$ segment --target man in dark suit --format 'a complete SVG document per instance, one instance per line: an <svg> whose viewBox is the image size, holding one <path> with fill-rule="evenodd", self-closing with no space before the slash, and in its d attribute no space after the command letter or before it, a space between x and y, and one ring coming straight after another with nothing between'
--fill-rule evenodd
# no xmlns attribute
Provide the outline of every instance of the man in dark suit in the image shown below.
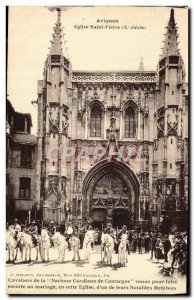
<svg viewBox="0 0 194 300"><path fill-rule="evenodd" d="M165 239L163 243L164 247L164 256L165 262L168 262L168 252L170 251L171 247L172 247L169 239L167 235L166 234Z"/></svg>
<svg viewBox="0 0 194 300"><path fill-rule="evenodd" d="M156 257L156 247L157 235L152 232L151 235L150 243L151 253L151 259L153 259L153 255L155 259Z"/></svg>

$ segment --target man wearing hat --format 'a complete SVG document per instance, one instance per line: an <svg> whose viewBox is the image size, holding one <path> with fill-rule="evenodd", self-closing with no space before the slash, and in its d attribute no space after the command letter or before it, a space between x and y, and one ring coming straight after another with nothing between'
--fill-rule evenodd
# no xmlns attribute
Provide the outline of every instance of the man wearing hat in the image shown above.
<svg viewBox="0 0 194 300"><path fill-rule="evenodd" d="M129 253L130 253L130 249L129 245L128 236L127 226L125 225L124 224L119 232L118 231L117 238L116 253L118 253L118 249L121 239L123 235L126 237L127 242L126 249L128 252Z"/></svg>
<svg viewBox="0 0 194 300"><path fill-rule="evenodd" d="M85 233L87 232L85 231L89 230L89 227L92 226L93 222L93 221L90 217L90 219L87 219L86 223L83 227L82 229L81 227L81 231Z"/></svg>
<svg viewBox="0 0 194 300"><path fill-rule="evenodd" d="M81 242L81 247L82 249L84 238L85 236L88 231L93 231L94 233L92 225L93 224L93 220L90 218L88 219L87 219L86 223L80 230L81 234L80 238ZM92 251L94 246L94 241L92 241L91 245Z"/></svg>
<svg viewBox="0 0 194 300"><path fill-rule="evenodd" d="M108 229L110 235L114 240L115 238L115 232L113 228L111 223L108 223L106 229Z"/></svg>
<svg viewBox="0 0 194 300"><path fill-rule="evenodd" d="M52 237L56 232L56 226L54 221L50 221L49 229L48 230Z"/></svg>
<svg viewBox="0 0 194 300"><path fill-rule="evenodd" d="M35 221L33 221L32 220L31 225L27 230L26 228L26 233L30 234L32 236L32 240L35 246L37 246L39 238L38 232L38 228Z"/></svg>
<svg viewBox="0 0 194 300"><path fill-rule="evenodd" d="M72 222L67 222L65 226L65 230L64 234L67 242L68 242L68 249L71 250L70 239L74 231L74 229L71 223Z"/></svg>
<svg viewBox="0 0 194 300"><path fill-rule="evenodd" d="M142 250L143 240L144 239L142 234L140 233L138 234L137 243L139 254L142 254Z"/></svg>
<svg viewBox="0 0 194 300"><path fill-rule="evenodd" d="M85 234L86 237L86 235L90 237L91 243L91 249L94 250L94 231L91 225L89 225L88 229Z"/></svg>
<svg viewBox="0 0 194 300"><path fill-rule="evenodd" d="M156 258L156 246L157 238L157 234L153 232L152 231L150 235L151 235L150 243L151 255L150 259L152 259Z"/></svg>
<svg viewBox="0 0 194 300"><path fill-rule="evenodd" d="M168 253L170 250L172 246L170 241L167 235L165 235L165 239L163 243L164 251L164 256L165 262L168 262Z"/></svg>
<svg viewBox="0 0 194 300"><path fill-rule="evenodd" d="M124 234L128 234L127 227L126 225L123 225L121 229L119 231L117 237L118 235L118 239L120 239L123 233Z"/></svg>
<svg viewBox="0 0 194 300"><path fill-rule="evenodd" d="M117 241L116 240L116 233L114 229L115 228L113 228L111 223L108 223L105 229L104 228L104 233L107 232L108 232L109 235L113 238L114 242L114 247L115 251L117 251L118 245Z"/></svg>
<svg viewBox="0 0 194 300"><path fill-rule="evenodd" d="M149 253L150 249L150 237L148 233L149 232L146 232L144 237L144 241L145 253Z"/></svg>
<svg viewBox="0 0 194 300"><path fill-rule="evenodd" d="M50 237L51 248L52 247L54 247L54 243L52 239L52 238L56 232L56 226L54 221L50 221L50 223L47 229L48 233Z"/></svg>
<svg viewBox="0 0 194 300"><path fill-rule="evenodd" d="M19 223L18 224L18 220L17 217L14 221L13 227L15 230L17 235L18 232L21 232L21 227Z"/></svg>

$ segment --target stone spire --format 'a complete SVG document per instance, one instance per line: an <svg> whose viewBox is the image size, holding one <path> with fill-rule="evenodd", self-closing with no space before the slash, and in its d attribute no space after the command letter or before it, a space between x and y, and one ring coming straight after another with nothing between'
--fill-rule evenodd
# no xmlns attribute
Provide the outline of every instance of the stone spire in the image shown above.
<svg viewBox="0 0 194 300"><path fill-rule="evenodd" d="M162 49L162 57L164 57L168 55L179 55L178 42L177 40L178 36L177 31L178 27L176 27L176 25L174 17L174 9L171 9L170 18L168 25L166 28L167 30L165 36L164 45Z"/></svg>
<svg viewBox="0 0 194 300"><path fill-rule="evenodd" d="M58 14L57 23L55 25L54 29L53 40L50 42L52 43L50 53L52 55L63 55L62 50L62 36L61 19L61 10L58 8L56 9Z"/></svg>
<svg viewBox="0 0 194 300"><path fill-rule="evenodd" d="M138 71L144 71L144 66L143 59L142 56L139 64Z"/></svg>

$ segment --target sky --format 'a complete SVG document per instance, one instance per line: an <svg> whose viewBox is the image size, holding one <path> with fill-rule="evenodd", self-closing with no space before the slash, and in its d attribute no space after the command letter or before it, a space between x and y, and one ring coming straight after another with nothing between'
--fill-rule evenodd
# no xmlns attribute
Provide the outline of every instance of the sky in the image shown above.
<svg viewBox="0 0 194 300"><path fill-rule="evenodd" d="M61 22L63 27L64 38L67 42L63 45L64 55L68 55L71 62L73 70L124 70L133 71L138 69L140 58L143 57L145 70L155 70L161 53L162 43L170 15L170 7L143 7L72 7L61 11ZM7 91L8 97L17 112L31 113L33 125L32 133L36 134L37 128L37 108L30 102L37 99L37 80L43 79L43 69L46 58L49 53L50 41L52 38L53 28L57 18L56 12L51 12L47 7L29 6L12 6L9 10L8 41L8 74ZM185 64L186 74L188 74L188 13L187 9L181 8L175 8L175 20L178 27L179 39L179 48ZM96 23L97 19L118 19L119 23L112 23L109 25L115 25L142 26L146 29L139 30L131 29L124 30L118 29L75 29L75 25L107 25L104 23Z"/></svg>

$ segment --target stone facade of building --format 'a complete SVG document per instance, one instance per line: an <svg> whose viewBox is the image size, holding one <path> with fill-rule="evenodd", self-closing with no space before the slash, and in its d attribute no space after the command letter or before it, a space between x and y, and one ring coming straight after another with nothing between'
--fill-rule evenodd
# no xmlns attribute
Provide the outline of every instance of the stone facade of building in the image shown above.
<svg viewBox="0 0 194 300"><path fill-rule="evenodd" d="M9 100L7 100L6 111L6 206L7 220L12 221L16 217L20 220L29 220L29 215L34 218L37 217L36 189L36 175L37 137L31 134L31 129L32 123L30 114L19 113L15 111Z"/></svg>

